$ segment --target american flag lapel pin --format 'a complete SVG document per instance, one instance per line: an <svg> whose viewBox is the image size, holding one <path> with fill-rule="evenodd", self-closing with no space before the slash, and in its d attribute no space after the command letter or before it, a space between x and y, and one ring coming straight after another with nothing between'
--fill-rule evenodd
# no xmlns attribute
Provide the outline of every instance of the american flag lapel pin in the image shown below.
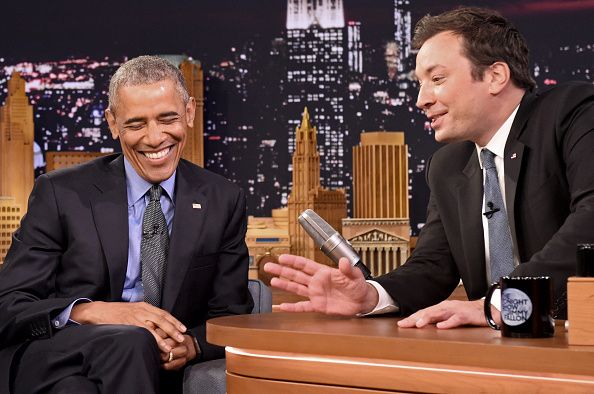
<svg viewBox="0 0 594 394"><path fill-rule="evenodd" d="M202 208L200 203L193 203L192 206L193 209L200 209Z"/></svg>
<svg viewBox="0 0 594 394"><path fill-rule="evenodd" d="M511 157L509 158L514 159L518 156L517 155L516 153L512 153Z"/></svg>

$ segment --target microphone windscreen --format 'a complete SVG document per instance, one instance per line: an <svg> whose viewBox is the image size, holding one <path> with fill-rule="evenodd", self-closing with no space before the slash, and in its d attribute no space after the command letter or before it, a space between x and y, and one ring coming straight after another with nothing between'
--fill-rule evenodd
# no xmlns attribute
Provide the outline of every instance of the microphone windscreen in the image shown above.
<svg viewBox="0 0 594 394"><path fill-rule="evenodd" d="M299 223L313 240L315 244L319 247L325 243L329 238L337 232L323 219L311 209L307 209L301 213L298 219Z"/></svg>

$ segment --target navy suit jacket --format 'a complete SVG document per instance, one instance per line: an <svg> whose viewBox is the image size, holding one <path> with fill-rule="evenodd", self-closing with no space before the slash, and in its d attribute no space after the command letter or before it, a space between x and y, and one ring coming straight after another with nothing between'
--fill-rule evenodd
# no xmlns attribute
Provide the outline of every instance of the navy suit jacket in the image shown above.
<svg viewBox="0 0 594 394"><path fill-rule="evenodd" d="M82 297L97 301L120 301L126 272L128 251L128 210L123 155L107 156L73 168L48 173L38 178L30 197L28 211L15 234L0 275L0 392L8 392L8 376L14 353L29 341L51 337L53 330L49 321L76 299ZM201 360L224 357L224 348L206 343L205 324L208 319L219 316L249 313L253 306L247 287L248 269L248 254L245 242L246 223L245 196L240 188L223 178L181 159L177 169L175 210L166 273L162 295L162 307L183 323L197 339L202 351Z"/></svg>
<svg viewBox="0 0 594 394"><path fill-rule="evenodd" d="M504 161L505 173L506 206L514 247L520 262L511 275L524 276L538 276L547 275L553 277L555 317L562 318L566 317L566 278L576 273L576 243L594 241L594 88L593 84L576 82L557 86L541 94L525 93L515 118L506 144ZM402 267L377 280L399 304L401 314L407 315L446 299L462 279L468 297L472 300L484 297L488 288L481 217L483 194L482 170L479 165L475 143L460 142L446 145L434 154L427 167L427 181L431 190L426 223L420 234L417 246L410 258Z"/></svg>

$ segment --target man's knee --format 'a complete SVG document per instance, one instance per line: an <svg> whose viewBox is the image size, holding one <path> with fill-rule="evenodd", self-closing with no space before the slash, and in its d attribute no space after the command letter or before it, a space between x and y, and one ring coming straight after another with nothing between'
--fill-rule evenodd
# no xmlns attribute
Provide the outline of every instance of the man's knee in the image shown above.
<svg viewBox="0 0 594 394"><path fill-rule="evenodd" d="M50 392L52 394L68 394L72 393L83 394L99 394L99 389L96 384L84 376L75 375L73 376L69 376L61 380L55 384L52 388Z"/></svg>
<svg viewBox="0 0 594 394"><path fill-rule="evenodd" d="M153 335L146 329L142 327L127 325L98 325L96 328L97 337L108 346L135 352L153 352L158 357L159 353L157 343Z"/></svg>
<svg viewBox="0 0 594 394"><path fill-rule="evenodd" d="M57 383L56 390L60 388L59 382L71 376L84 376L104 392L122 392L119 387L130 387L141 384L135 381L142 378L145 389L140 392L149 392L158 385L158 372L161 366L158 347L155 339L149 331L139 327L123 325L81 325L67 327L48 340L33 341L23 354L15 378L15 388L21 388L16 392L46 392Z"/></svg>

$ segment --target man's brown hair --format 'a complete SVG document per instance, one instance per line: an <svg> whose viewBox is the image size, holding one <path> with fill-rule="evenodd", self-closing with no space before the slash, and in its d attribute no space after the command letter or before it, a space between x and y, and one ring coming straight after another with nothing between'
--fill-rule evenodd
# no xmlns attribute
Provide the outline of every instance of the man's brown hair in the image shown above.
<svg viewBox="0 0 594 394"><path fill-rule="evenodd" d="M469 7L461 7L435 16L425 15L416 25L413 40L414 49L419 49L427 40L442 32L451 32L463 39L463 54L469 59L473 66L472 75L475 80L482 80L485 69L495 62L500 61L509 65L512 82L518 87L529 90L535 87L535 82L531 76L529 68L529 50L524 38L510 21L497 12L489 9Z"/></svg>

